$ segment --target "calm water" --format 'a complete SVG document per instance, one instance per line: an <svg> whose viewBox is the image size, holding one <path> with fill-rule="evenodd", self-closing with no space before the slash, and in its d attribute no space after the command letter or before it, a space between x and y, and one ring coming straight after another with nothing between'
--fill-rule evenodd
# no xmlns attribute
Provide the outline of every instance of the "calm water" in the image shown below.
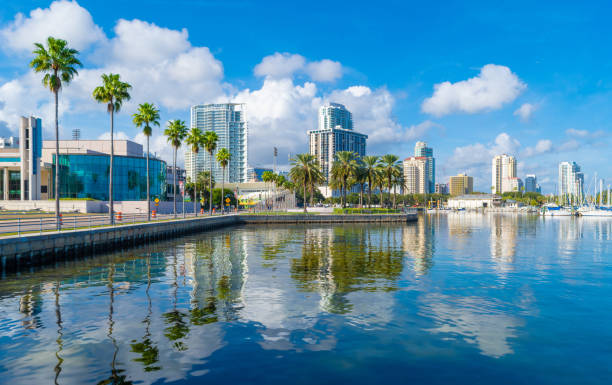
<svg viewBox="0 0 612 385"><path fill-rule="evenodd" d="M612 221L593 218L536 218L508 215L487 216L462 213L422 218L417 225L389 225L244 227L187 237L142 248L1 278L0 284L0 383L28 384L133 383L268 383L272 384L375 383L491 383L610 384L612 380Z"/></svg>

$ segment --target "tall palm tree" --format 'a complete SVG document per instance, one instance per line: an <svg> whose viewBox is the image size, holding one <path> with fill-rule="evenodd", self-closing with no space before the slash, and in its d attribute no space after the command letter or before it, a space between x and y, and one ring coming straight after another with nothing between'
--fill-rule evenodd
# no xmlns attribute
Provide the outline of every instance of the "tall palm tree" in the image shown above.
<svg viewBox="0 0 612 385"><path fill-rule="evenodd" d="M222 212L224 212L224 190L225 172L228 165L231 159L231 153L225 148L221 148L216 155L216 159L219 164L222 168L222 181L221 198L221 202Z"/></svg>
<svg viewBox="0 0 612 385"><path fill-rule="evenodd" d="M360 161L354 173L354 178L353 176L354 181L358 184L360 188L359 205L360 208L363 208L363 198L366 182L367 184L367 174L365 165Z"/></svg>
<svg viewBox="0 0 612 385"><path fill-rule="evenodd" d="M342 199L342 207L344 208L346 204L347 191L350 187L349 184L349 180L355 176L355 173L358 167L358 156L355 152L349 151L340 151L335 154L335 158L333 163L331 172L332 180L332 184L340 187Z"/></svg>
<svg viewBox="0 0 612 385"><path fill-rule="evenodd" d="M114 134L114 116L115 112L119 112L124 101L130 100L129 90L132 88L130 84L120 81L120 74L110 74L101 74L103 85L95 88L93 92L93 98L99 103L105 103L107 106L107 110L110 115L110 134L111 148L109 174L109 211L110 223L114 224L114 211L113 188L113 168L114 146L113 136Z"/></svg>
<svg viewBox="0 0 612 385"><path fill-rule="evenodd" d="M295 158L291 159L292 168L289 173L290 178L297 184L301 184L303 188L303 195L304 213L307 213L306 189L309 184L311 187L323 179L322 173L314 155L308 154L297 154Z"/></svg>
<svg viewBox="0 0 612 385"><path fill-rule="evenodd" d="M406 181L404 177L403 170L398 166L394 172L393 177L394 192L394 196L393 205L394 209L397 209L397 205L396 201L395 192L396 187L400 187L400 191L405 191L406 185Z"/></svg>
<svg viewBox="0 0 612 385"><path fill-rule="evenodd" d="M209 203L209 215L212 215L212 172L214 160L213 154L217 146L218 139L218 135L213 131L205 131L202 141L203 146L208 153L210 160L210 175L209 186L210 190L209 192L210 196Z"/></svg>
<svg viewBox="0 0 612 385"><path fill-rule="evenodd" d="M56 222L59 231L60 227L59 215L60 213L59 174L59 139L58 116L58 94L62 87L68 84L78 74L77 67L82 67L82 63L77 59L78 51L67 46L67 41L48 37L47 40L47 48L40 43L35 43L34 58L30 63L35 72L45 74L42 81L44 87L49 89L53 93L55 101L55 139L56 143L55 192L55 206Z"/></svg>
<svg viewBox="0 0 612 385"><path fill-rule="evenodd" d="M381 157L381 166L387 183L386 187L387 187L390 195L393 187L393 176L399 166L398 160L399 160L398 156L391 154L387 154ZM393 196L394 200L395 200L395 195Z"/></svg>
<svg viewBox="0 0 612 385"><path fill-rule="evenodd" d="M177 173L176 162L177 152L183 141L187 135L187 129L184 121L176 119L178 120L170 120L167 124L167 128L165 129L164 134L167 138L167 140L172 146L174 151L173 156L173 173L174 215L175 219L177 215L176 202L177 193L176 195L176 181ZM184 204L183 206L183 212L184 210Z"/></svg>
<svg viewBox="0 0 612 385"><path fill-rule="evenodd" d="M373 181L373 185L377 187L379 190L379 199L380 207L383 208L384 200L383 189L385 185L385 176L384 171L379 162L379 164L376 168L376 170L375 177Z"/></svg>
<svg viewBox="0 0 612 385"><path fill-rule="evenodd" d="M152 133L152 125L160 126L159 121L160 118L159 111L154 104L144 103L139 105L137 112L132 115L134 124L139 128L143 127L143 133L146 137L146 183L147 215L147 220L150 220L151 213L150 200L150 186L149 163L149 140Z"/></svg>
<svg viewBox="0 0 612 385"><path fill-rule="evenodd" d="M186 138L186 142L189 147L190 145L191 152L194 154L194 158L197 158L197 155L202 144L203 138L203 134L201 130L196 127L192 127L188 133ZM194 213L197 217L196 206L196 200L197 191L194 184L194 190L193 194L194 196L193 201ZM195 184L195 181L192 182Z"/></svg>
<svg viewBox="0 0 612 385"><path fill-rule="evenodd" d="M274 182L276 178L276 174L273 173L275 172L269 171L264 171L261 176L262 180L262 181L266 183L267 191L267 200L271 199L270 198L270 184L268 183L272 183ZM271 208L273 212L274 209L274 204L272 202ZM268 202L266 200L266 206L268 206ZM268 209L268 207L265 208Z"/></svg>
<svg viewBox="0 0 612 385"><path fill-rule="evenodd" d="M366 176L368 187L368 206L371 207L371 196L374 180L376 176L376 168L379 160L379 156L362 156L362 161L364 172Z"/></svg>

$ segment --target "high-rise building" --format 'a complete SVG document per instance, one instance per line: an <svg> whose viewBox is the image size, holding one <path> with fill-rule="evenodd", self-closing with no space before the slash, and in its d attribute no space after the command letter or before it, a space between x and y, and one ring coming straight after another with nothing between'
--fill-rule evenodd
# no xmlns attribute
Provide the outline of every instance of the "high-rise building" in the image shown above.
<svg viewBox="0 0 612 385"><path fill-rule="evenodd" d="M506 192L517 191L513 189L517 184L517 181L512 179L516 177L516 161L515 157L503 154L494 157L492 161L492 193L499 194Z"/></svg>
<svg viewBox="0 0 612 385"><path fill-rule="evenodd" d="M320 107L319 112L319 125L318 129L308 131L309 139L309 150L310 154L315 156L322 170L326 183L329 183L329 178L334 159L336 152L343 151L351 151L360 156L364 156L366 152L366 145L367 135L353 131L352 114L343 105L335 103L329 103Z"/></svg>
<svg viewBox="0 0 612 385"><path fill-rule="evenodd" d="M435 186L435 193L438 194L449 194L449 188L448 184L440 183L436 183Z"/></svg>
<svg viewBox="0 0 612 385"><path fill-rule="evenodd" d="M537 192L538 188L537 179L536 175L532 174L530 174L525 177L525 181L524 185L525 189L525 192Z"/></svg>
<svg viewBox="0 0 612 385"><path fill-rule="evenodd" d="M427 178L428 182L428 193L435 193L435 159L433 156L433 148L427 146L426 142L420 141L416 143L414 157L424 157L428 158Z"/></svg>
<svg viewBox="0 0 612 385"><path fill-rule="evenodd" d="M191 106L191 127L198 127L202 132L213 131L218 135L217 151L222 148L226 148L231 153L231 158L225 172L225 183L247 182L248 142L248 128L245 104L229 103L209 104ZM191 181L195 181L199 172L209 170L212 161L213 177L218 184L223 180L223 169L214 158L216 154L214 152L212 158L203 148L195 155L189 148L185 154L185 163L186 175Z"/></svg>
<svg viewBox="0 0 612 385"><path fill-rule="evenodd" d="M406 188L405 193L410 194L424 194L429 193L430 189L428 176L429 174L430 158L426 157L408 157L403 162L403 169Z"/></svg>
<svg viewBox="0 0 612 385"><path fill-rule="evenodd" d="M574 198L581 199L584 195L583 189L584 183L584 176L579 165L575 162L562 162L559 164L558 189L559 196L573 196Z"/></svg>
<svg viewBox="0 0 612 385"><path fill-rule="evenodd" d="M462 174L458 174L460 175L450 177L449 185L450 191L450 195L455 195L471 194L473 191L473 177Z"/></svg>

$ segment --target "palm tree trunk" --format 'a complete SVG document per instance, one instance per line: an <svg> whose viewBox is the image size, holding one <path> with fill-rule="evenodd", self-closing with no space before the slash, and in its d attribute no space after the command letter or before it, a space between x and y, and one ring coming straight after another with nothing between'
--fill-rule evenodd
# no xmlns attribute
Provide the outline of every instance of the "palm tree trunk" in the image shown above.
<svg viewBox="0 0 612 385"><path fill-rule="evenodd" d="M307 209L306 192L306 186L307 182L305 177L304 179L303 197L304 214L305 213L307 213Z"/></svg>
<svg viewBox="0 0 612 385"><path fill-rule="evenodd" d="M197 218L196 201L196 193L197 185L194 181L193 188L193 206L194 214Z"/></svg>
<svg viewBox="0 0 612 385"><path fill-rule="evenodd" d="M360 197L359 204L360 208L363 208L363 199L364 189L365 187L363 183L361 183Z"/></svg>
<svg viewBox="0 0 612 385"><path fill-rule="evenodd" d="M177 216L176 199L177 199L176 184L177 171L176 164L176 155L177 151L175 147L174 149L173 166L173 188L174 214L174 218L178 217Z"/></svg>
<svg viewBox="0 0 612 385"><path fill-rule="evenodd" d="M383 187L383 183L382 180L379 187L380 201L380 207L383 208L383 190L382 192Z"/></svg>
<svg viewBox="0 0 612 385"><path fill-rule="evenodd" d="M114 146L113 136L114 132L114 107L112 105L110 115L111 113L111 132L110 136L111 146L110 160L109 173L109 216L110 224L114 224L114 211L113 188L113 168ZM111 100L111 105L113 103Z"/></svg>
<svg viewBox="0 0 612 385"><path fill-rule="evenodd" d="M147 181L146 186L147 192L146 196L147 202L147 220L150 221L151 217L150 196L150 186L149 165L149 136L147 136L147 149L146 170L146 175Z"/></svg>
<svg viewBox="0 0 612 385"><path fill-rule="evenodd" d="M225 167L226 166L222 167L222 181L221 198L221 202L222 214L224 214L225 208L224 210L225 205L224 200L224 187L225 171Z"/></svg>
<svg viewBox="0 0 612 385"><path fill-rule="evenodd" d="M60 219L60 198L59 191L60 177L59 148L59 139L58 116L58 92L56 91L54 92L55 104L55 125L56 147L56 156L55 163L56 161L55 178L55 210L57 230L61 230Z"/></svg>
<svg viewBox="0 0 612 385"><path fill-rule="evenodd" d="M393 207L395 210L396 206L396 185L394 185L393 188Z"/></svg>
<svg viewBox="0 0 612 385"><path fill-rule="evenodd" d="M371 178L368 178L368 208L371 208L371 193L372 185Z"/></svg>
<svg viewBox="0 0 612 385"><path fill-rule="evenodd" d="M210 165L209 184L209 215L212 215L212 172L213 166L212 168L213 160L213 154L212 152L208 153L210 154L211 161Z"/></svg>

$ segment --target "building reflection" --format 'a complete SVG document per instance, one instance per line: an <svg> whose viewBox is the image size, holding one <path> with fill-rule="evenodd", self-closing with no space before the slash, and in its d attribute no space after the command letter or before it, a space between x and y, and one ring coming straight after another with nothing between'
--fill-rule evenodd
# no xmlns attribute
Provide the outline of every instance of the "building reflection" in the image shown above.
<svg viewBox="0 0 612 385"><path fill-rule="evenodd" d="M517 215L511 214L493 214L489 216L491 233L490 234L490 250L492 259L501 264L500 267L507 268L509 263L513 263L516 251L516 243L518 227L518 219Z"/></svg>
<svg viewBox="0 0 612 385"><path fill-rule="evenodd" d="M432 222L440 218L433 218L429 216L422 216L418 222L409 226L404 226L402 230L402 242L404 251L413 259L413 269L416 275L425 275L433 267L434 263L433 259L435 250L435 227Z"/></svg>

